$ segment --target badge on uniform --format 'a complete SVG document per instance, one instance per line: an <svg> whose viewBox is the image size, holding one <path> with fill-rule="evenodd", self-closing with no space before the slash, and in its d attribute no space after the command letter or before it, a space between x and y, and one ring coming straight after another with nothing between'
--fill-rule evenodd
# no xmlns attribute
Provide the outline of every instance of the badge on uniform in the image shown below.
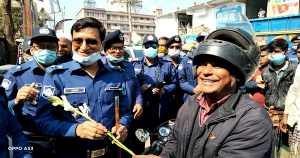
<svg viewBox="0 0 300 158"><path fill-rule="evenodd" d="M86 103L83 103L83 104L76 107L73 107L82 113L88 115L89 110L90 112L89 108ZM73 119L78 119L83 116L79 114L78 114L75 112L71 112L71 115L75 118Z"/></svg>
<svg viewBox="0 0 300 158"><path fill-rule="evenodd" d="M187 63L192 64L192 60L188 60Z"/></svg>
<svg viewBox="0 0 300 158"><path fill-rule="evenodd" d="M141 72L141 69L137 68L134 68L134 71L137 72Z"/></svg>
<svg viewBox="0 0 300 158"><path fill-rule="evenodd" d="M6 89L4 90L8 90L8 89L12 82L10 80L6 79L4 79L2 83L2 86Z"/></svg>
<svg viewBox="0 0 300 158"><path fill-rule="evenodd" d="M46 99L49 97L54 95L55 88L54 87L45 85L43 90L42 97L44 97Z"/></svg>
<svg viewBox="0 0 300 158"><path fill-rule="evenodd" d="M179 63L178 70L182 70L183 69L183 65L181 64L180 65Z"/></svg>

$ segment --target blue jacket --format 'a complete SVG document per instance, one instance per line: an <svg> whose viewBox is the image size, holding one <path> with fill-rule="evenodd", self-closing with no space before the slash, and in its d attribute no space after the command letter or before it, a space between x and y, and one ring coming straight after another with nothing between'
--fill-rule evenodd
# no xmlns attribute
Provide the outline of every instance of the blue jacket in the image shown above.
<svg viewBox="0 0 300 158"><path fill-rule="evenodd" d="M13 152L13 157L20 158L32 158L33 155L31 151L32 149L31 145L26 138L22 131L22 129L16 118L13 113L14 113L13 110L8 108L6 94L5 96L4 88L0 86L0 157L2 158L6 158L8 153L8 150ZM6 143L6 135L8 134L10 135L12 139L13 147L17 147L19 148L14 150L9 148L8 147Z"/></svg>
<svg viewBox="0 0 300 158"><path fill-rule="evenodd" d="M165 61L161 58L156 57L155 63L150 66L147 64L144 57L139 58L133 59L132 63L134 67L135 73L139 82L141 86L145 84L151 84L151 87L146 90L143 95L143 98L144 102L155 102L160 104L159 115L159 117L164 115L165 114L169 111L170 97L170 95L174 93L176 90L176 82L175 78L172 78L172 67L170 62ZM164 94L161 96L152 94L152 89L155 88L155 87L158 82L159 81L165 81L166 83L164 87ZM159 73L158 74L158 69L160 69ZM141 71L144 69L144 72Z"/></svg>
<svg viewBox="0 0 300 158"><path fill-rule="evenodd" d="M296 50L290 50L286 55L286 59L288 59L288 60L293 62L294 63L298 63L297 52Z"/></svg>
<svg viewBox="0 0 300 158"><path fill-rule="evenodd" d="M39 90L41 90L42 86L43 78L44 80L45 71L39 67L35 60L32 60L20 65L11 68L6 74L2 83L3 87L5 88L5 92L8 98L8 105L14 108L15 111L17 115L19 121L24 131L35 133L36 131L34 116L35 116L37 107L38 100L38 96L34 101L25 101L25 103L21 105L15 105L14 102L17 95L18 90L25 86L29 86L34 82L36 83L35 88Z"/></svg>
<svg viewBox="0 0 300 158"><path fill-rule="evenodd" d="M135 104L139 104L143 105L143 102L142 95L139 83L136 77L135 76L134 68L132 64L127 61L122 61L121 64L121 68L114 66L113 66L108 62L106 57L102 57L101 60L104 63L102 64L108 65L117 69L121 69L123 73L123 78L126 86L126 94L128 98L130 109L134 109L133 108Z"/></svg>
<svg viewBox="0 0 300 158"><path fill-rule="evenodd" d="M108 145L110 142L107 136L103 141L96 141L79 138L81 137L76 137L76 128L78 124L88 121L86 118L74 113L68 111L64 111L63 107L60 106L54 107L46 98L50 96L58 96L65 95L72 106L83 112L89 109L88 115L94 120L107 128L107 130L111 130L114 125L115 127L115 96L119 96L120 114L120 124L124 124L128 130L131 122L130 115L131 110L129 108L127 96L120 91L107 91L108 88L115 87L122 87L122 78L123 74L118 70L112 70L109 66L105 65L98 59L99 69L94 78L90 77L77 61L73 60L73 61L52 67L48 67L44 80L39 102L38 105L36 118L36 122L39 132L52 136L58 137L55 143L61 147L67 146L74 149L91 150L99 149L104 146Z"/></svg>
<svg viewBox="0 0 300 158"><path fill-rule="evenodd" d="M185 56L181 62L181 63L178 68L179 80L180 86L183 91L184 89L184 94L183 98L184 102L186 102L190 96L194 94L194 89L197 85L198 84L196 79L195 79L192 71L193 63L192 63L194 56L194 52L196 51L194 51L187 56Z"/></svg>

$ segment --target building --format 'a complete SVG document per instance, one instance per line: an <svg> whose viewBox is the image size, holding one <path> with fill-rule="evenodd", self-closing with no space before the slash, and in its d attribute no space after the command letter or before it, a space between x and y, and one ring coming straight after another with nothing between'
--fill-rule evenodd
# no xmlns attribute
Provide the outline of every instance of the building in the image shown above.
<svg viewBox="0 0 300 158"><path fill-rule="evenodd" d="M112 32L118 29L120 29L123 34L124 34L125 44L126 46L129 42L129 15L127 11L127 5L122 1L119 2L113 1L110 7L112 8L108 10L106 10L102 8L88 7L91 5L86 5L77 13L76 18L78 19L86 17L93 17L97 19L102 22L106 29L107 34ZM156 24L155 25L156 15L154 14L140 14L135 11L137 10L132 9L131 11L132 23L132 31L136 32L143 40L143 37L149 34L155 34L155 30ZM163 12L158 7L158 12ZM117 11L112 11L112 9L114 9Z"/></svg>

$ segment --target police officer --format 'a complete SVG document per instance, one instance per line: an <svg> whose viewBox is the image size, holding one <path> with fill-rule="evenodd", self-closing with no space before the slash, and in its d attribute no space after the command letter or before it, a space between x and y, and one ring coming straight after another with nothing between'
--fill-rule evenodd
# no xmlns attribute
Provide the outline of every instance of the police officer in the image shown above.
<svg viewBox="0 0 300 158"><path fill-rule="evenodd" d="M0 128L0 156L4 158L8 157L9 158L17 157L24 158L30 158L34 157L32 151L31 153L32 147L26 138L22 131L22 129L14 115L14 112L8 108L8 104L5 92L5 90L1 85L0 87L0 121L1 119ZM8 138L7 142L5 139L8 137ZM7 147L7 143L8 141L8 145Z"/></svg>
<svg viewBox="0 0 300 158"><path fill-rule="evenodd" d="M58 64L64 63L72 60L72 54L73 56L72 49L72 42L71 44L72 39L68 34L62 33L58 33L56 34L58 39L59 39L58 45L57 58L56 60Z"/></svg>
<svg viewBox="0 0 300 158"><path fill-rule="evenodd" d="M143 94L144 106L144 114L141 118L147 118L143 124L147 125L151 131L162 122L167 120L167 113L169 110L170 98L170 94L174 93L176 89L176 80L172 76L172 67L170 62L165 61L161 58L157 58L158 47L158 43L157 38L153 35L147 35L143 41L143 47L142 47L144 55L143 57L133 60L132 63L135 69L135 72L141 86L141 90ZM159 88L155 85L162 81L165 81L165 85Z"/></svg>
<svg viewBox="0 0 300 158"><path fill-rule="evenodd" d="M26 63L25 62L33 60L33 57L31 56L30 49L30 39L27 39L23 41L22 50L23 50L22 57L23 58L22 63Z"/></svg>
<svg viewBox="0 0 300 158"><path fill-rule="evenodd" d="M191 54L190 52L187 56L185 56L178 67L178 70L180 87L184 92L184 93L183 99L185 103L191 95L192 96L194 94L199 92L200 91L200 87L198 86L197 82L192 73L192 63L194 55L194 50ZM203 41L205 37L208 34L205 32L201 32L203 33L199 33L196 39L197 40L197 44L198 46L199 42Z"/></svg>
<svg viewBox="0 0 300 158"><path fill-rule="evenodd" d="M135 135L136 126L134 126L134 119L137 119L141 117L143 110L143 101L139 83L135 75L134 68L131 63L124 60L124 39L123 35L120 30L117 30L105 36L105 44L104 51L106 52L106 56L101 58L103 64L108 65L115 69L121 69L123 72L123 81L122 86L127 88L122 89L122 93L126 94L128 98L130 108L132 112L132 120L133 124L129 131L128 138L123 144L130 149L134 149L139 141ZM132 156L126 152L122 150L122 154L121 154L123 158L128 157Z"/></svg>
<svg viewBox="0 0 300 158"><path fill-rule="evenodd" d="M287 59L293 62L294 63L298 63L297 52L297 47L300 43L300 35L297 35L291 39L291 41L293 44L292 48L291 49L286 55L286 59Z"/></svg>
<svg viewBox="0 0 300 158"><path fill-rule="evenodd" d="M104 51L106 52L106 56L105 57L101 59L104 65L109 65L113 68L120 69L124 72L123 76L124 82L126 88L124 92L123 93L127 94L129 102L130 108L135 113L133 118L137 119L142 115L143 107L142 108L143 103L142 96L139 83L136 77L135 76L134 69L131 63L124 61L124 39L123 35L120 30L117 30L105 36L105 44Z"/></svg>
<svg viewBox="0 0 300 158"><path fill-rule="evenodd" d="M55 34L54 30L47 28L37 28L33 30L32 35L30 46L30 53L34 56L34 60L30 61L18 66L13 67L6 74L2 84L8 97L8 105L12 107L15 111L19 122L22 127L22 129L33 146L34 150L34 154L38 157L42 155L51 157L53 157L52 153L54 144L50 142L45 143L45 137L37 135L37 130L35 122L35 118L38 101L39 101L38 96L41 89L46 67L47 67L55 63L58 39Z"/></svg>
<svg viewBox="0 0 300 158"><path fill-rule="evenodd" d="M56 152L59 157L67 158L72 157L116 157L116 153L114 149L117 145L112 145L110 140L107 135L108 130L115 134L117 139L122 142L127 138L127 130L130 125L130 110L127 97L121 91L117 91L118 87L122 87L122 73L118 70L114 70L102 63L100 53L103 49L105 44L104 39L106 30L100 21L96 19L88 17L77 20L71 28L72 39L73 61L56 66L47 68L47 74L45 75L36 117L36 121L40 132L52 136L56 136ZM72 106L76 108L80 111L90 116L96 123L89 121L84 117L72 112L66 111L61 107L54 107L46 98L50 96L59 96L65 95ZM115 120L115 97L119 96L120 128L116 131Z"/></svg>
<svg viewBox="0 0 300 158"><path fill-rule="evenodd" d="M175 119L178 111L181 106L183 103L183 92L180 88L179 83L178 69L182 59L180 56L181 48L181 41L182 43L180 36L177 35L172 37L166 42L166 47L168 51L168 55L163 58L171 63L172 67L172 76L175 78L177 86L176 88L176 92L172 95L171 96L170 119Z"/></svg>

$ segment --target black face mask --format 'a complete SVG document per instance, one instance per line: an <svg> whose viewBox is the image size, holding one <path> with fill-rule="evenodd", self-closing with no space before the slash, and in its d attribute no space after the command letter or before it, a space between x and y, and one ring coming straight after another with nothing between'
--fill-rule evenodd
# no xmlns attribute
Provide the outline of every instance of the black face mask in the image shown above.
<svg viewBox="0 0 300 158"><path fill-rule="evenodd" d="M56 60L58 64L64 63L72 60L72 58L73 54L71 53L68 54L60 56L57 56Z"/></svg>

